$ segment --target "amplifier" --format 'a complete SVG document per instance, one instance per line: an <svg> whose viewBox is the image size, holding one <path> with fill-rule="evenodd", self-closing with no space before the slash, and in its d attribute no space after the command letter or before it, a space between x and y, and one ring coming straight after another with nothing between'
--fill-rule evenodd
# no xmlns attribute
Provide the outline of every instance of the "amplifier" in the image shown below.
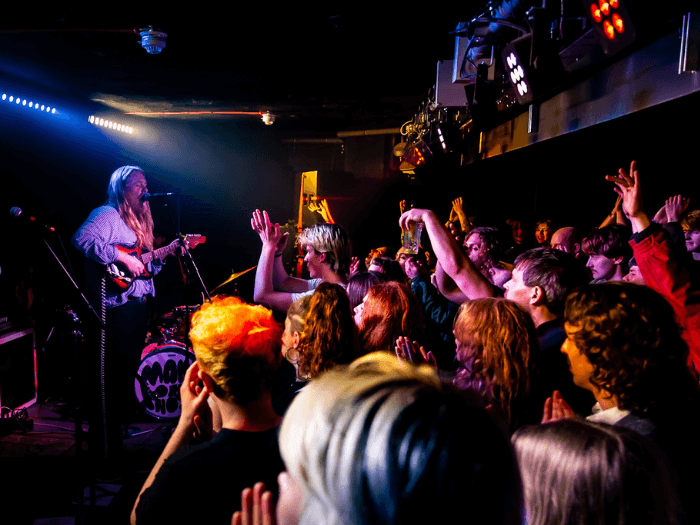
<svg viewBox="0 0 700 525"><path fill-rule="evenodd" d="M33 328L21 331L11 332L0 335L0 405L4 408L16 409L29 407L37 401L37 374L35 340L35 336Z"/></svg>

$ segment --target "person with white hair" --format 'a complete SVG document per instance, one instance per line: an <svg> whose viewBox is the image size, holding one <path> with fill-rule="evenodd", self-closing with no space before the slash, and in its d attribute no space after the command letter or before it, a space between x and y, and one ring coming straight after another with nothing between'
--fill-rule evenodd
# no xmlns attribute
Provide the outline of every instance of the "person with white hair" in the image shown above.
<svg viewBox="0 0 700 525"><path fill-rule="evenodd" d="M306 524L405 524L446 523L461 519L467 522L497 524L523 524L523 516L519 476L511 448L501 428L495 424L474 393L460 392L441 381L430 366L417 367L400 361L387 353L374 353L355 360L348 368L329 371L313 381L297 396L287 412L280 431L280 450L287 470L279 476L280 497L275 511L279 525ZM273 523L275 519L271 498L259 484L242 493L242 512L234 515L234 523Z"/></svg>

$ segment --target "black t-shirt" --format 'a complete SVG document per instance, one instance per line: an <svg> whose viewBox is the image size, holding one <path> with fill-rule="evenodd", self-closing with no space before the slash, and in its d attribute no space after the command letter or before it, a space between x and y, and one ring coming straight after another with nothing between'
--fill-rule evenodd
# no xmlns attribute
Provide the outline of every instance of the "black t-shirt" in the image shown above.
<svg viewBox="0 0 700 525"><path fill-rule="evenodd" d="M143 492L136 511L137 523L141 525L153 524L204 523L208 525L224 524L229 525L234 512L240 509L241 490L261 481L277 497L277 475L286 469L280 457L277 439L277 429L260 432L250 432L222 429L212 441L196 446L186 447L177 451L165 461L151 486Z"/></svg>

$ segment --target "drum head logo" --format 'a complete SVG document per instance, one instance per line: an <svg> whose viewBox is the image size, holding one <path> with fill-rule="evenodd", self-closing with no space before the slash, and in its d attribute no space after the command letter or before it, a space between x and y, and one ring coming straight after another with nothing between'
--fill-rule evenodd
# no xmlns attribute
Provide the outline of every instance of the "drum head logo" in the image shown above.
<svg viewBox="0 0 700 525"><path fill-rule="evenodd" d="M145 357L140 364L135 381L135 388L136 396L143 409L150 415L159 419L175 419L179 417L181 409L180 402L180 388L187 370L196 358L183 347L173 345L159 348Z"/></svg>

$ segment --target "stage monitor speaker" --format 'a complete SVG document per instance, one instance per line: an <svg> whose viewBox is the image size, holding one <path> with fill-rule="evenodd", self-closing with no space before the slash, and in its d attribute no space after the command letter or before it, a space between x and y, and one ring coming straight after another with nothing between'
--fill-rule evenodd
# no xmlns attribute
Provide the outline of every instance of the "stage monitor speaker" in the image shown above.
<svg viewBox="0 0 700 525"><path fill-rule="evenodd" d="M35 337L33 329L28 329L23 331L10 332L0 336L0 405L4 408L16 409L29 407L37 401L37 387Z"/></svg>

